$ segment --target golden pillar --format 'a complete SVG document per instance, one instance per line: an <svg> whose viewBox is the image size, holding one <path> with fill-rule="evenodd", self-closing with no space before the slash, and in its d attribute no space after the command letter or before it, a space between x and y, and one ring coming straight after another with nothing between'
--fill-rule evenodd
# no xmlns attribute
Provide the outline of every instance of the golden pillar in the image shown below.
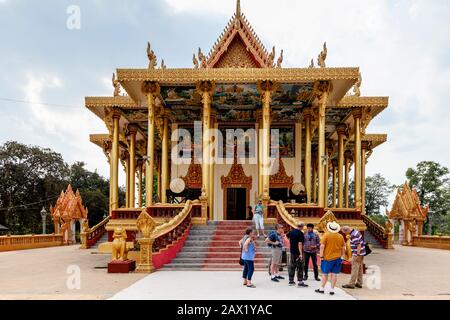
<svg viewBox="0 0 450 320"><path fill-rule="evenodd" d="M130 150L129 151L130 155L129 160L129 186L130 190L129 195L129 207L134 208L135 208L135 187L136 183L135 179L136 175L136 140L137 126L135 125L130 125L128 129L129 130L130 138L129 146Z"/></svg>
<svg viewBox="0 0 450 320"><path fill-rule="evenodd" d="M337 159L333 159L332 162L332 207L335 208L336 208L336 178L338 166L338 161Z"/></svg>
<svg viewBox="0 0 450 320"><path fill-rule="evenodd" d="M211 203L210 177L211 149L210 142L211 138L210 131L212 94L213 94L215 87L214 82L206 81L202 81L197 84L197 89L202 96L203 109L202 112L202 163L202 194L201 198L202 204L202 217L207 220L208 218L208 207L211 212Z"/></svg>
<svg viewBox="0 0 450 320"><path fill-rule="evenodd" d="M350 164L352 160L352 156L353 158L351 151L347 150L344 154L345 158L345 178L344 197L344 202L345 208L349 208L349 178Z"/></svg>
<svg viewBox="0 0 450 320"><path fill-rule="evenodd" d="M140 160L138 163L138 207L141 208L142 206L142 200L143 192L142 185L143 167L142 169L143 164Z"/></svg>
<svg viewBox="0 0 450 320"><path fill-rule="evenodd" d="M312 168L313 172L312 173L312 182L311 186L312 190L312 196L313 202L317 204L317 161L318 163L317 158L316 152L312 158L312 164L313 162Z"/></svg>
<svg viewBox="0 0 450 320"><path fill-rule="evenodd" d="M274 83L271 81L263 81L258 84L258 89L262 97L262 165L262 174L263 186L262 199L264 207L264 217L267 218L267 209L268 203L270 199L269 193L270 187L270 173L271 169L270 152L270 132L271 110L271 94L274 89Z"/></svg>
<svg viewBox="0 0 450 320"><path fill-rule="evenodd" d="M328 176L328 172L325 172L327 163L327 156L325 148L325 123L326 107L329 93L331 89L331 83L327 81L321 81L316 84L316 89L318 96L318 119L318 138L319 142L318 151L318 155L317 159L318 163L318 206L320 207L324 207L328 204L325 201L325 176Z"/></svg>
<svg viewBox="0 0 450 320"><path fill-rule="evenodd" d="M257 160L258 170L258 197L262 197L263 191L263 186L262 171L263 173L262 164L262 114L261 110L257 110L256 113L256 118L257 124L256 128L257 142L257 148L258 156Z"/></svg>
<svg viewBox="0 0 450 320"><path fill-rule="evenodd" d="M155 107L156 109L155 98L160 94L160 87L158 83L150 81L145 81L142 86L142 90L147 97L148 117L148 123L147 146L147 160L145 166L145 178L146 200L146 207L150 206L153 202L153 189L154 167L155 163L154 152L155 130Z"/></svg>
<svg viewBox="0 0 450 320"><path fill-rule="evenodd" d="M338 177L338 205L337 203L338 208L343 208L343 202L344 194L343 181L344 159L344 139L346 132L347 128L345 124L340 124L342 125L338 125L337 129L338 137L338 173L337 171Z"/></svg>
<svg viewBox="0 0 450 320"><path fill-rule="evenodd" d="M354 166L355 170L354 174L355 188L355 208L362 211L361 192L361 150L361 126L362 111L359 107L353 111L354 125L354 141L355 139L354 148Z"/></svg>
<svg viewBox="0 0 450 320"><path fill-rule="evenodd" d="M305 177L304 179L305 183L305 187L307 198L307 204L311 203L312 190L311 179L311 156L312 158L311 151L311 122L312 112L310 106L304 109L303 115L305 123L305 161L304 163L305 167L304 172L305 170Z"/></svg>
<svg viewBox="0 0 450 320"><path fill-rule="evenodd" d="M366 158L367 153L370 149L370 142L368 141L362 141L361 146L361 155L362 159L361 160L361 214L365 214L366 213L365 206L366 202L365 191L366 187L365 176L365 166L367 162L367 156Z"/></svg>
<svg viewBox="0 0 450 320"><path fill-rule="evenodd" d="M329 204L329 191L330 171L330 162L331 164L330 158L332 141L330 140L326 140L325 148L325 152L326 158L325 156L324 175L324 206L326 207L330 207Z"/></svg>
<svg viewBox="0 0 450 320"><path fill-rule="evenodd" d="M125 198L126 202L125 207L128 208L130 207L130 196L129 198L130 192L130 164L129 166L130 160L129 156L130 158L129 152L125 151L122 155L122 160L124 165L124 169L126 178L126 196Z"/></svg>
<svg viewBox="0 0 450 320"><path fill-rule="evenodd" d="M169 131L168 126L169 118L169 114L165 113L163 116L163 127L162 138L161 171L161 203L167 203L167 196L166 192L168 188L169 178Z"/></svg>
<svg viewBox="0 0 450 320"><path fill-rule="evenodd" d="M209 150L210 152L209 156L210 162L208 165L209 169L209 191L210 197L208 198L209 212L209 218L214 221L214 167L216 151L215 150L216 142L215 135L213 134L215 126L215 117L216 115L212 109L210 115L210 132L209 136L210 140L210 146Z"/></svg>
<svg viewBox="0 0 450 320"><path fill-rule="evenodd" d="M109 182L110 180L109 187L109 213L111 213L112 195L112 189L113 191L111 180L112 182L113 170L112 151L112 134L109 141L105 141L103 144L103 151L107 158L107 161L110 167L110 171Z"/></svg>
<svg viewBox="0 0 450 320"><path fill-rule="evenodd" d="M119 165L119 122L121 115L119 109L114 109L112 117L113 117L112 150L111 155L112 175L110 183L112 185L111 190L112 191L111 204L110 206L113 211L119 207L119 189L118 185Z"/></svg>
<svg viewBox="0 0 450 320"><path fill-rule="evenodd" d="M156 170L157 189L157 196L158 202L161 202L161 179L161 158L160 158L158 153L156 152L155 152Z"/></svg>

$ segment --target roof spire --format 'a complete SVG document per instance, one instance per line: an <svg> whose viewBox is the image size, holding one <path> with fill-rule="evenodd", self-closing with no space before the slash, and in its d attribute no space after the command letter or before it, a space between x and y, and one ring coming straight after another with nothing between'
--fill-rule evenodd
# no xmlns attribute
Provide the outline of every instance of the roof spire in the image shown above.
<svg viewBox="0 0 450 320"><path fill-rule="evenodd" d="M236 16L240 16L241 14L240 0L237 0L236 7Z"/></svg>

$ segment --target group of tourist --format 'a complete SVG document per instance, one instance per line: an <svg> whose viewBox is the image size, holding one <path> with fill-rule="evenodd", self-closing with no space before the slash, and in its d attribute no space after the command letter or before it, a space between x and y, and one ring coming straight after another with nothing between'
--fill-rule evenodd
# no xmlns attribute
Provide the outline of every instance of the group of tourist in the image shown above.
<svg viewBox="0 0 450 320"><path fill-rule="evenodd" d="M245 235L239 242L241 250L241 260L244 267L243 276L243 285L252 288L256 287L252 282L252 278L255 268L254 262L256 254L256 239L263 236L271 251L270 274L271 281L278 282L285 279L279 272L282 261L283 253L289 241L290 260L288 268L289 286L308 287L305 282L308 278L310 259L312 262L314 279L321 282L319 289L314 291L320 294L324 294L326 285L329 279L331 284L329 294L333 296L338 274L341 272L343 257L346 252L346 244L341 232L345 235L349 235L352 254L352 269L350 282L342 287L349 289L362 288L363 280L363 259L366 254L365 243L361 233L355 229L347 226L342 227L336 222L327 222L327 230L321 240L312 223L306 224L306 231L304 231L305 224L301 222L292 230L285 234L284 225L278 224L267 236L264 230L263 213L263 206L260 200L253 211L253 219L256 231L251 227L247 228ZM318 254L320 258L322 278L320 280L317 259Z"/></svg>

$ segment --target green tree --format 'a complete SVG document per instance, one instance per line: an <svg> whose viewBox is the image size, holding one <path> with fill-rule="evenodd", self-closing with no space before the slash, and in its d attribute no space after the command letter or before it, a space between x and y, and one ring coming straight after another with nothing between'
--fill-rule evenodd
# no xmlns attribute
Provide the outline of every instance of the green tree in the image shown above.
<svg viewBox="0 0 450 320"><path fill-rule="evenodd" d="M392 192L395 186L393 185L384 177L378 173L372 176L366 177L365 206L366 214L371 216L380 214L380 207L388 207L388 197Z"/></svg>
<svg viewBox="0 0 450 320"><path fill-rule="evenodd" d="M35 146L29 146L11 141L0 146L0 224L6 225L12 233L38 233L42 229L40 212L42 206L55 201L59 194L66 184L64 180L68 173L68 167L60 154L56 153L49 149L42 148Z"/></svg>
<svg viewBox="0 0 450 320"><path fill-rule="evenodd" d="M431 161L424 161L419 163L418 163L415 169L411 168L407 169L406 174L407 179L409 180L410 186L416 188L422 205L430 204L430 210L424 227L429 235L433 234L438 228L442 228L439 223L445 220L445 217L449 215L449 209L450 205L449 196L449 169L440 165L441 164Z"/></svg>
<svg viewBox="0 0 450 320"><path fill-rule="evenodd" d="M49 149L33 146L29 146L16 142L10 141L0 146L0 224L7 226L12 234L41 233L42 227L40 212L44 205L48 212L50 204L54 204L62 191L66 189L69 182L75 190L79 190L84 204L88 209L90 225L94 225L102 220L109 211L109 181L102 177L98 173L87 170L84 162L76 162L70 166L65 163L61 155ZM119 199L124 203L125 194L123 188L119 188ZM51 219L47 218L48 232L53 232Z"/></svg>

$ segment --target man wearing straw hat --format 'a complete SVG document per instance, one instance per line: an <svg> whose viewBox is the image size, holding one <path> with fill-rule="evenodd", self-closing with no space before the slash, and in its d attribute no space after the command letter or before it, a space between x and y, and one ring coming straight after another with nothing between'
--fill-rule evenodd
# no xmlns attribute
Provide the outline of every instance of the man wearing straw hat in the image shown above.
<svg viewBox="0 0 450 320"><path fill-rule="evenodd" d="M345 254L346 250L346 245L343 237L340 233L340 226L336 221L327 222L327 231L321 239L320 254L321 262L322 280L320 288L314 291L321 294L325 293L324 289L328 281L329 274L331 273L331 284L330 295L334 295L334 289L337 279L337 275L341 272L342 262L342 258Z"/></svg>

